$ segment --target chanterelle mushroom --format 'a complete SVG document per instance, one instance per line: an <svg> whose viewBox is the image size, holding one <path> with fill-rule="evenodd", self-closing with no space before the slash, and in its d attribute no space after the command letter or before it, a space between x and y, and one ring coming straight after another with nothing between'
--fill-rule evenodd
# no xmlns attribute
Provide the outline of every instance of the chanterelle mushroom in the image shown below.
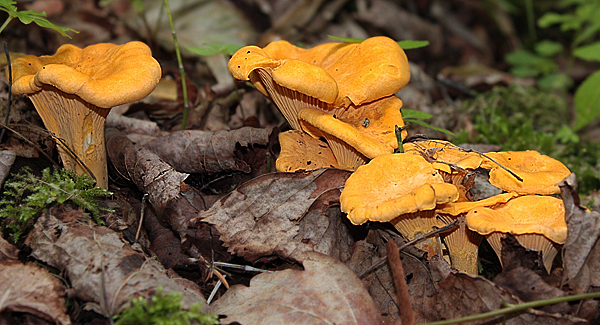
<svg viewBox="0 0 600 325"><path fill-rule="evenodd" d="M336 111L338 115L312 108L304 108L299 111L298 117L302 130L316 138L324 137L329 144L341 168L353 170L362 165L368 160L384 154L392 154L398 146L398 142L395 132L395 126L400 127L404 125L400 110L403 102L397 97L393 95L359 106L350 105L347 109ZM406 131L403 131L402 137L406 137Z"/></svg>
<svg viewBox="0 0 600 325"><path fill-rule="evenodd" d="M228 63L229 70L236 79L249 80L264 94L272 99L293 128L299 131L300 127L296 115L301 108L310 107L325 110L363 104L393 94L408 83L410 76L408 61L404 52L396 42L386 37L372 37L360 43L329 43L320 45L310 49L301 49L285 41L272 42L263 49L255 46L247 46L237 51Z"/></svg>
<svg viewBox="0 0 600 325"><path fill-rule="evenodd" d="M293 172L301 170L309 170L321 168L335 168L339 167L331 149L327 143L321 140L314 138L307 134L297 130L290 130L279 134L279 139L281 151L276 161L276 170L284 172Z"/></svg>
<svg viewBox="0 0 600 325"><path fill-rule="evenodd" d="M111 107L141 99L149 94L155 87L161 76L160 64L152 57L148 46L140 42L131 42L123 45L103 43L89 46L83 49L70 45L62 45L53 56L27 56L14 60L12 66L14 80L12 90L14 94L27 94L36 108L48 130L64 141L69 150L65 148L61 142L57 142L58 151L66 169L74 170L78 175L88 172L73 156L71 151L87 166L97 181L97 186L107 189L107 172L104 133L104 121Z"/></svg>
<svg viewBox="0 0 600 325"><path fill-rule="evenodd" d="M557 184L565 178L571 173L567 167L557 160L545 155L542 155L536 151L528 150L526 151L490 152L485 154L495 162L485 159L480 167L491 169L489 181L492 185L496 186L507 192L516 192L520 194L534 194L547 195L561 193ZM522 178L522 182L499 166L500 164Z"/></svg>
<svg viewBox="0 0 600 325"><path fill-rule="evenodd" d="M491 208L485 207L472 208L467 214L466 221L468 228L481 234L486 235L490 244L501 260L501 243L500 238L506 233L512 233L522 246L541 251L546 270L550 272L552 262L558 252L557 245L566 243L567 233L567 226L564 218L565 210L562 200L549 196L526 195L515 198Z"/></svg>

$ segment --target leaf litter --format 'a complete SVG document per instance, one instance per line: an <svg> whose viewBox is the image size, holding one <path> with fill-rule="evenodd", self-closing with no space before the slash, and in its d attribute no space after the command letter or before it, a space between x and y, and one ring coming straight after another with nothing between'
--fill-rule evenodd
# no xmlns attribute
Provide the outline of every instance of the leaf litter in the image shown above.
<svg viewBox="0 0 600 325"><path fill-rule="evenodd" d="M322 289L331 290L337 275L349 279L334 298L355 290L365 303L341 308L347 314L380 314L387 324L397 322L399 305L389 267L385 264L361 279L362 286L347 268L359 274L387 253L377 226L351 227L338 207L339 192L347 175L332 170L292 174L277 173L255 177L266 172L264 155L248 159L242 143L230 137L217 152L223 156L202 151L210 149L215 133L205 133L206 139L187 131L150 141L157 145L150 150L141 146L142 135L133 142L120 135L112 139L111 164L128 182L116 180L117 187L131 187L134 195L149 194L151 206L145 209L143 224L152 242L143 255L117 234L82 221L76 213L53 212L39 220L35 234L43 245L30 244L41 260L50 265L56 264L61 275L75 284L67 293L99 307L106 301L103 295L82 289L82 279L91 280L95 288L105 287L115 306L128 300L114 292L115 283L123 280L123 276L98 281L98 274L110 272L112 266L153 265L153 278L164 279L166 273L156 261L145 257L155 252L163 265L174 268L180 275L202 272L202 276L192 277L207 290L215 283L205 279L206 267L192 261L203 256L207 261L240 260L232 251L259 266L274 270L285 266L293 269L255 276L248 287L234 286L214 303L228 316L224 322L243 317L246 323L259 323L268 316L272 303L294 298L302 300L288 304L303 311L312 310L304 302L320 301ZM504 304L598 290L600 251L598 228L598 213L585 210L579 203L575 187L571 181L562 189L570 229L561 264L557 262L551 275L545 275L539 267L539 253L508 243L503 258L506 268L493 281L454 272L443 259L436 257L428 260L414 246L400 253L416 323L426 322L503 308ZM307 32L321 29L342 10L341 25L328 26L360 35L368 33L358 23L370 22L373 28L403 38L430 39L432 45L420 52L428 61L445 49L464 62L476 59L489 62L493 53L480 43L468 27L457 32L448 27L462 24L452 15L441 16L440 12L453 13L448 8L432 7L432 19L424 20L414 13L390 1L373 1L372 6L359 6L354 16L345 14L342 1L326 2L320 10L299 5L307 1L286 0L275 3L260 1L263 14L279 24L266 32L263 40L280 36L294 42L304 40L290 21L302 21ZM83 0L79 6L66 6L58 15L83 32L74 36L75 42L92 43L108 41L120 43L147 33L146 27L133 27L139 35L128 35L121 18L128 2L116 2L100 11L95 1ZM598 322L598 300L589 300L580 304L556 305L550 310L531 310L506 320L506 324L578 324L582 322L573 315ZM202 94L203 101L191 125L200 125L206 130L221 130L232 126L231 112L235 112L237 128L246 123L248 105L231 107L211 102L215 93ZM204 185L191 182L201 173L245 174L230 186L209 194ZM36 45L35 51L50 53L62 40L36 30L24 36L24 41ZM6 263L16 263L15 272L31 265L18 262L18 249L0 242L0 274L7 271ZM57 250L56 245L71 238L71 242L88 237L86 246L61 246L85 262L91 274L85 276L82 267ZM2 144L17 150L19 156L38 157L39 153L13 136ZM287 283L270 292L263 288L282 279L304 279L297 290L286 290ZM258 95L262 107L255 112L262 125L275 126L262 96ZM45 313L49 306L31 305L30 313L58 323L57 316ZM459 46L445 46L439 30L446 27ZM419 107L442 119L428 91L429 104ZM61 290L59 286L46 304L61 303ZM157 284L141 284L133 290L148 294ZM180 113L179 102L170 108L166 121ZM320 314L324 320L338 319L333 309ZM407 25L389 23L389 17L403 16ZM181 31L194 39L199 35L193 28ZM157 126L150 124L145 134L159 134ZM208 65L223 70L218 61L212 60ZM265 142L249 140L250 145L266 146ZM222 94L230 84L218 82ZM423 104L422 99L413 104L405 100L405 107ZM403 239L384 233L400 245ZM53 147L44 136L35 136L45 140L43 147ZM276 191L276 187L294 194L287 196ZM98 266L98 258L106 263L106 271ZM141 17L128 17L127 22L139 22ZM340 180L325 182L323 174ZM125 132L137 127L120 124ZM192 301L203 300L199 294L192 294ZM45 283L49 276L34 274ZM135 197L133 206L140 207L140 199ZM182 28L187 20L176 18ZM412 26L424 26L417 34ZM210 89L208 82L198 92ZM258 93L254 90L247 93L247 98ZM163 108L170 106L160 102L156 107ZM49 307L59 313L63 307ZM276 264L274 257L287 262ZM360 292L363 285L370 295ZM253 178L241 186L239 181ZM334 257L321 256L316 250ZM295 200L299 207L290 207ZM226 72L217 74L230 78ZM227 280L237 280L235 274Z"/></svg>

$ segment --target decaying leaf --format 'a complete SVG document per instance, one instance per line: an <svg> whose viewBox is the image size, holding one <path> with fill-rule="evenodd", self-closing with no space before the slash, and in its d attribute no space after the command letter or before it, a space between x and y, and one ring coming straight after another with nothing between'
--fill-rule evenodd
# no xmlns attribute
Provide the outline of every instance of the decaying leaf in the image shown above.
<svg viewBox="0 0 600 325"><path fill-rule="evenodd" d="M425 253L414 246L408 246L400 255L405 273L410 299L411 306L414 312L415 323L424 323L428 320L423 316L424 300L433 294L435 288L424 262L426 260ZM375 303L386 324L394 324L400 317L397 298L392 276L388 264L386 262L378 268L362 277L362 281ZM386 254L386 244L381 240L380 230L371 229L364 240L357 241L352 247L352 255L347 264L355 273L361 274L382 256ZM402 245L406 242L398 236L392 238L398 245Z"/></svg>
<svg viewBox="0 0 600 325"><path fill-rule="evenodd" d="M210 306L210 312L228 316L223 321L227 323L236 321L244 325L259 324L381 324L382 320L378 310L373 301L357 276L346 266L338 260L317 252L307 252L303 261L304 271L290 269L269 274L261 274L254 277L250 283L250 287L235 285L223 296Z"/></svg>
<svg viewBox="0 0 600 325"><path fill-rule="evenodd" d="M503 308L505 303L516 304L522 302L506 290L498 286L485 278L472 276L462 273L451 273L436 285L438 290L427 303L425 310L430 321L455 318L482 313ZM568 315L552 314L537 310L530 310L519 313L511 314L474 322L474 324L486 324L501 323L511 325L527 325L536 324L559 325L588 324L586 320Z"/></svg>
<svg viewBox="0 0 600 325"><path fill-rule="evenodd" d="M141 191L149 194L149 201L153 206L159 215L161 215L167 204L172 200L179 196L181 183L190 175L178 172L147 149L133 143L124 135L119 133L116 129L107 129L105 134L108 154L116 170L125 178L134 182Z"/></svg>
<svg viewBox="0 0 600 325"><path fill-rule="evenodd" d="M211 132L196 130L190 130L174 132L167 136L154 139L145 143L144 147L156 154L178 171L188 173L214 173L226 171L237 171L250 172L250 166L244 161L236 156L236 145L247 147L253 145L267 145L272 129L244 127L237 130Z"/></svg>
<svg viewBox="0 0 600 325"><path fill-rule="evenodd" d="M4 181L8 176L11 168L16 158L16 152L15 152L11 150L0 150L0 187L3 185Z"/></svg>
<svg viewBox="0 0 600 325"><path fill-rule="evenodd" d="M575 174L571 174L561 182L559 184L565 208L565 219L568 229L567 240L563 248L563 263L564 267L563 278L563 284L568 284L574 294L587 292L590 285L596 286L600 286L600 275L597 273L600 268L600 213L596 211L592 212L586 209L580 205L579 197L576 191L577 185L577 180Z"/></svg>
<svg viewBox="0 0 600 325"><path fill-rule="evenodd" d="M7 241L0 235L0 261L2 261L17 260L18 258L19 249L15 246Z"/></svg>
<svg viewBox="0 0 600 325"><path fill-rule="evenodd" d="M327 211L326 207L339 203L339 192L350 172L336 169L319 169L301 173L275 173L263 175L245 183L213 205L209 210L200 213L198 218L190 220L189 224L193 227L198 225L200 221L213 224L219 232L222 240L231 253L241 256L250 261L254 261L262 257L273 255L302 262L304 252L316 250L338 257L346 249L342 246L345 228L339 225L339 215L328 218L321 215L307 217L314 221L304 220L314 204L322 211ZM325 201L315 203L321 196L326 194Z"/></svg>
<svg viewBox="0 0 600 325"><path fill-rule="evenodd" d="M14 312L27 313L56 324L71 324L64 298L66 288L60 281L46 270L32 264L23 264L16 262L4 262L0 261L0 313L5 312Z"/></svg>
<svg viewBox="0 0 600 325"><path fill-rule="evenodd" d="M62 208L51 208L39 218L25 243L32 249L31 255L35 258L55 267L66 274L71 285L69 294L92 303L88 304L94 311L107 317L111 317L126 308L131 298L153 296L158 286L163 286L165 294L172 292L183 292L182 301L184 308L195 302L205 301L199 292L189 289L188 283L194 285L189 280L168 278L163 267L156 259L147 259L143 253L136 251L115 232L105 227L91 224L80 211L68 210L62 206Z"/></svg>
<svg viewBox="0 0 600 325"><path fill-rule="evenodd" d="M544 282L540 275L529 269L521 267L517 267L509 270L505 270L494 278L493 282L508 290L520 299L525 302L555 298L565 296L565 292ZM566 301L562 303L543 307L541 310L552 313L569 313L571 309Z"/></svg>

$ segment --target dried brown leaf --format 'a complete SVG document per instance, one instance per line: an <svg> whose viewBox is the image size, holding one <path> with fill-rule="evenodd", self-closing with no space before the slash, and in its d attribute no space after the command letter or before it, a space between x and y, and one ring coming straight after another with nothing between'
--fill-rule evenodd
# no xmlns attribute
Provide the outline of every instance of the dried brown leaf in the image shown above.
<svg viewBox="0 0 600 325"><path fill-rule="evenodd" d="M571 174L564 180L559 185L565 208L565 219L568 229L567 240L563 247L563 284L568 284L574 293L586 293L590 285L600 286L600 276L597 271L600 269L600 213L596 211L591 212L580 205L579 197L576 191L577 183L575 174Z"/></svg>
<svg viewBox="0 0 600 325"><path fill-rule="evenodd" d="M66 289L64 285L55 277L46 270L31 264L23 264L16 262L0 262L0 313L5 312L18 312L31 314L37 317L59 324L71 324L70 318L67 314L66 303L64 297Z"/></svg>
<svg viewBox="0 0 600 325"><path fill-rule="evenodd" d="M189 175L178 172L150 151L132 142L124 135L120 133L115 129L107 129L105 134L108 154L116 170L125 178L132 181L143 192L149 194L149 201L153 206L160 216L167 205L179 196L181 184Z"/></svg>
<svg viewBox="0 0 600 325"><path fill-rule="evenodd" d="M306 252L304 262L304 271L290 269L269 274L261 274L256 276L251 280L250 287L236 285L230 288L226 294L210 306L210 312L227 315L224 321L228 323L236 321L246 325L259 324L383 324L378 310L373 301L357 276L339 260L317 252Z"/></svg>
<svg viewBox="0 0 600 325"><path fill-rule="evenodd" d="M18 256L19 250L18 248L7 241L0 235L0 261L17 260L18 260Z"/></svg>
<svg viewBox="0 0 600 325"><path fill-rule="evenodd" d="M200 213L198 218L190 220L190 226L195 227L201 221L213 224L220 234L221 239L233 254L239 255L250 261L254 261L262 257L273 255L302 262L304 252L317 250L329 255L340 255L334 243L345 242L336 238L345 238L340 232L348 231L343 227L338 226L339 215L329 219L321 218L318 230L309 222L303 221L313 205L322 195L327 194L326 200L316 205L322 211L327 211L326 207L337 203L339 199L339 192L350 172L336 169L321 169L302 173L275 173L263 175L245 183L214 204L209 210Z"/></svg>
<svg viewBox="0 0 600 325"><path fill-rule="evenodd" d="M152 296L158 286L163 286L165 294L172 292L183 292L182 302L185 307L205 299L196 291L191 290L180 283L184 279L173 279L168 277L163 266L156 260L146 258L143 253L136 251L115 232L108 228L91 224L80 211L66 210L58 208L51 208L39 218L25 243L32 248L32 256L64 272L71 284L70 294L86 301L93 302L87 306L106 317L111 317L126 308L131 298Z"/></svg>
<svg viewBox="0 0 600 325"><path fill-rule="evenodd" d="M233 131L225 131L209 132L197 130L177 131L167 136L154 139L145 143L144 147L156 154L178 171L189 173L214 173L226 171L237 171L250 172L250 166L244 161L236 156L236 146L248 147L254 145L267 145L272 129L267 129L244 127Z"/></svg>
<svg viewBox="0 0 600 325"><path fill-rule="evenodd" d="M506 290L498 286L485 278L472 276L462 273L451 273L443 280L436 284L438 290L426 303L425 310L429 321L457 318L491 311L503 308L505 303L516 304L522 302ZM511 325L529 325L533 324L562 325L587 324L587 320L567 315L554 314L532 309L526 311L473 322L469 324L500 323Z"/></svg>

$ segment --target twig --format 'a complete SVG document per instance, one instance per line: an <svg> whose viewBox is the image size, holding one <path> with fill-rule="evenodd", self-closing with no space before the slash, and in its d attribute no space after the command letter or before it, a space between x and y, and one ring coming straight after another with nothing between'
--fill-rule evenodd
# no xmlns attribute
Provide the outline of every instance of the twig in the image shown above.
<svg viewBox="0 0 600 325"><path fill-rule="evenodd" d="M398 249L399 252L403 250L407 247L427 238L441 233L446 232L455 227L460 223L456 220L440 228L434 230L426 234L420 236L406 243L399 248ZM385 256L376 261L373 265L366 270L359 274L359 278L363 278L367 274L373 271L384 264L387 260L387 256Z"/></svg>
<svg viewBox="0 0 600 325"><path fill-rule="evenodd" d="M523 182L523 179L515 173L510 170L506 167L496 161L484 153L472 149L468 149L460 147L450 143L445 142L441 142L434 140L424 140L426 141L444 144L446 146L444 147L431 148L431 149L438 150L446 148L460 151L470 153L468 152L473 152L480 155L489 160L500 167L521 182ZM421 147L422 151L426 151L429 150L422 147ZM415 145L417 145L416 142Z"/></svg>
<svg viewBox="0 0 600 325"><path fill-rule="evenodd" d="M209 297L207 298L206 303L208 305L209 305L216 294L222 283L221 280L219 280L213 289Z"/></svg>
<svg viewBox="0 0 600 325"><path fill-rule="evenodd" d="M145 204L147 200L149 195L146 193L144 193L143 196L141 203L140 214L138 229L137 229L135 237L135 242L138 242L144 218L145 212Z"/></svg>
<svg viewBox="0 0 600 325"><path fill-rule="evenodd" d="M227 268L225 267L236 269L249 272L268 273L274 273L272 272L274 271L261 269L246 265L241 265L222 262L214 262L214 265L223 268Z"/></svg>
<svg viewBox="0 0 600 325"><path fill-rule="evenodd" d="M9 121L11 107L12 97L12 69L11 64L10 55L7 49L7 44L8 43L4 42L4 50L6 57L7 61L8 77L8 93L5 120L3 126L4 126L0 132L0 143L1 143L7 126Z"/></svg>
<svg viewBox="0 0 600 325"><path fill-rule="evenodd" d="M402 263L399 253L398 247L393 240L388 240L386 246L388 261L394 282L396 290L402 325L410 325L414 324L414 314L411 306L411 302L408 290Z"/></svg>
<svg viewBox="0 0 600 325"><path fill-rule="evenodd" d="M185 77L185 73L180 50L175 30L171 12L169 7L168 0L164 0L164 5L166 9L169 20L176 55L178 63L178 68L180 72L181 84L183 97L184 107L182 122L182 130L185 130L189 108L186 80Z"/></svg>
<svg viewBox="0 0 600 325"><path fill-rule="evenodd" d="M515 305L513 304L507 304L507 308L500 309L480 314L472 315L464 317L427 323L421 325L442 325L459 324L493 317L505 315L525 310L532 308L536 308L559 303L589 299L600 298L600 292L593 292L584 294L560 297L543 300L533 301Z"/></svg>

